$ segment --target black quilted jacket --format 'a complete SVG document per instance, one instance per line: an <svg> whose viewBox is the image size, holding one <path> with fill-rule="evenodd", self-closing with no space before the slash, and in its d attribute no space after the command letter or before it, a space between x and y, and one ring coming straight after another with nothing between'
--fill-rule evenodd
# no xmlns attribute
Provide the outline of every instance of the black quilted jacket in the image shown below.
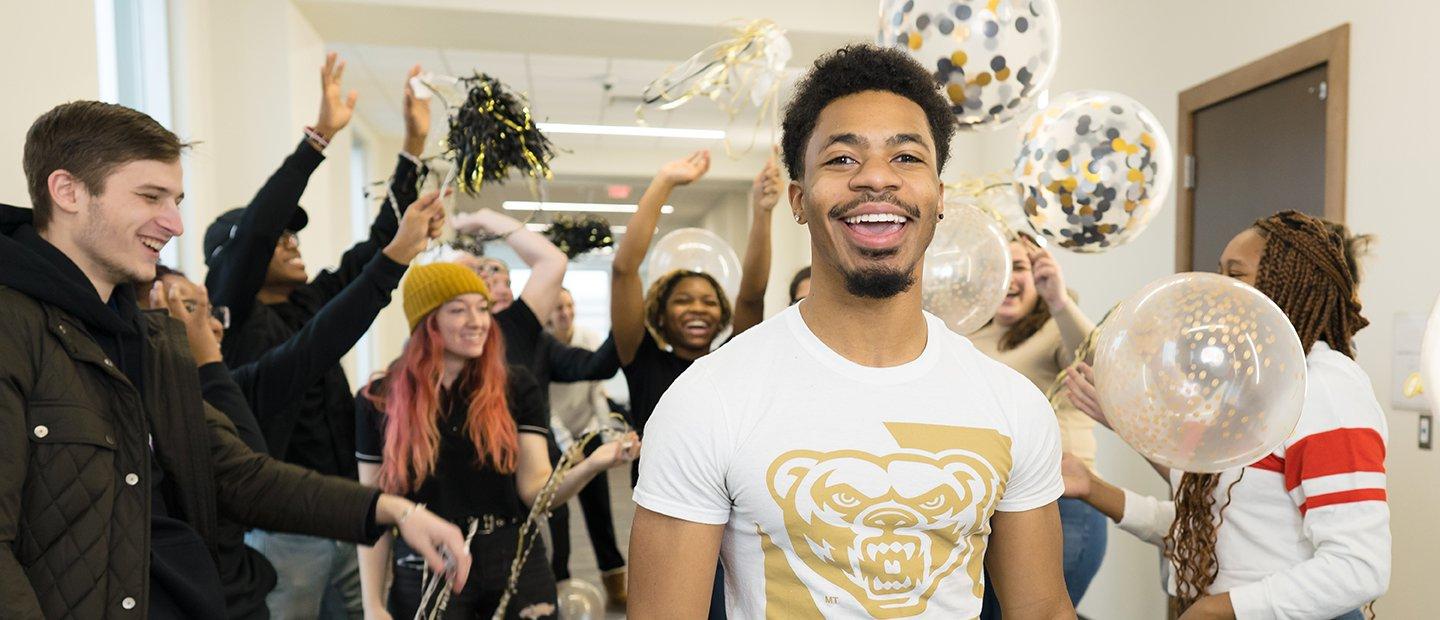
<svg viewBox="0 0 1440 620"><path fill-rule="evenodd" d="M372 534L368 521L377 492L350 481L321 476L248 450L227 418L204 404L181 324L161 314L146 313L143 394L119 371L87 331L84 308L63 308L68 283L15 236L33 235L28 211L0 205L0 609L4 618L142 618L147 615L150 529L150 440L176 493L169 507L199 534L215 556L216 522L221 514L248 526L363 542Z"/></svg>

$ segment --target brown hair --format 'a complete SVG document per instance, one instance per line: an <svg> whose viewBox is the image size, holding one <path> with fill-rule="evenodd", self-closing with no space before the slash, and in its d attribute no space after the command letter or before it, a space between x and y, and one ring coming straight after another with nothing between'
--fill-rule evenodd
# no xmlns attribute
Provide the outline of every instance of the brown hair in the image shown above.
<svg viewBox="0 0 1440 620"><path fill-rule="evenodd" d="M998 351L1007 351L1019 346L1033 336L1052 318L1048 305L1042 300L1037 298L1035 305L1032 310L1014 324L1003 334L998 343ZM1025 233L1015 233L1011 241L1025 245L1040 247L1033 237ZM1071 291L1066 291L1070 298L1074 300L1078 297Z"/></svg>
<svg viewBox="0 0 1440 620"><path fill-rule="evenodd" d="M681 269L677 269L663 275L651 284L645 298L645 324L653 333L663 336L660 326L664 311L669 299L680 282L687 278L694 277L702 278L714 288L719 302L721 316L717 331L722 331L729 325L733 315L731 303L718 281L711 275L703 272Z"/></svg>
<svg viewBox="0 0 1440 620"><path fill-rule="evenodd" d="M1346 226L1288 210L1256 222L1254 227L1266 240L1255 287L1272 299L1289 318L1307 355L1316 341L1323 341L1342 354L1353 357L1351 338L1369 322L1362 316L1358 293L1359 269L1358 260L1373 239L1368 236L1351 236ZM1205 594L1217 576L1216 536L1238 479L1227 488L1225 505L1220 508L1218 522L1211 519L1220 474L1184 473L1175 494L1176 517L1165 539L1165 554L1176 570L1177 597L1171 600L1172 610L1177 616Z"/></svg>
<svg viewBox="0 0 1440 620"><path fill-rule="evenodd" d="M51 221L53 205L49 194L48 179L56 170L66 170L76 177L91 194L104 193L104 181L114 169L129 162L147 160L174 162L188 145L149 116L124 106L96 101L75 101L57 106L39 117L28 130L23 150L23 167L32 204L34 227L43 231Z"/></svg>

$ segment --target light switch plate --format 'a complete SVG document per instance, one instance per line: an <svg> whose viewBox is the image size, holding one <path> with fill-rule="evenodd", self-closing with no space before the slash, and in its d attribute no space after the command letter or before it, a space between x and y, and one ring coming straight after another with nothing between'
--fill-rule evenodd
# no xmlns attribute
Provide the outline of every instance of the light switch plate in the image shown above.
<svg viewBox="0 0 1440 620"><path fill-rule="evenodd" d="M1420 415L1419 419L1417 432L1419 449L1428 450L1432 450L1432 439L1433 423L1431 414L1426 413Z"/></svg>

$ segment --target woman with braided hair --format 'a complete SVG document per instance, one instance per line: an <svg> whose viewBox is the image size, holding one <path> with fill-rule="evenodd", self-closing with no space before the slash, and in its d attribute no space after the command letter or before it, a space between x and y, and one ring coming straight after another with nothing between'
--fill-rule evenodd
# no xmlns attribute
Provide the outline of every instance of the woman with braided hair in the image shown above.
<svg viewBox="0 0 1440 620"><path fill-rule="evenodd" d="M1385 484L1386 421L1367 377L1354 359L1353 335L1369 323L1361 314L1355 251L1365 240L1349 238L1343 226L1288 210L1260 221L1231 240L1221 257L1221 272L1257 287L1283 310L1295 328L1307 356L1308 381L1301 416L1291 436L1272 453L1254 464L1216 474L1167 472L1175 500L1165 502L1108 484L1071 457L1062 464L1067 494L1090 503L1128 532L1163 548L1170 573L1167 580L1172 616L1188 620L1215 618L1363 618L1360 609L1386 591L1389 579L1391 538ZM1066 378L1071 398L1078 407L1105 423L1088 366Z"/></svg>

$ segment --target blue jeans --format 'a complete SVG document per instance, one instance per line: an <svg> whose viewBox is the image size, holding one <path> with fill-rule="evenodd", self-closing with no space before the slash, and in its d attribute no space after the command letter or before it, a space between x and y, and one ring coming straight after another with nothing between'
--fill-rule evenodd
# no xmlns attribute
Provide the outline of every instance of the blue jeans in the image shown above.
<svg viewBox="0 0 1440 620"><path fill-rule="evenodd" d="M1073 604L1077 606L1099 569L1105 554L1108 539L1107 520L1102 513L1080 500L1062 497L1058 502L1064 540L1062 558L1067 591ZM1001 618L1000 607L988 575L981 615L981 620L997 620Z"/></svg>
<svg viewBox="0 0 1440 620"><path fill-rule="evenodd" d="M263 554L273 566L277 575L277 585L265 599L273 620L304 619L338 620L363 618L362 595L360 585L357 552L353 544L304 535L253 530L246 535L246 544Z"/></svg>

